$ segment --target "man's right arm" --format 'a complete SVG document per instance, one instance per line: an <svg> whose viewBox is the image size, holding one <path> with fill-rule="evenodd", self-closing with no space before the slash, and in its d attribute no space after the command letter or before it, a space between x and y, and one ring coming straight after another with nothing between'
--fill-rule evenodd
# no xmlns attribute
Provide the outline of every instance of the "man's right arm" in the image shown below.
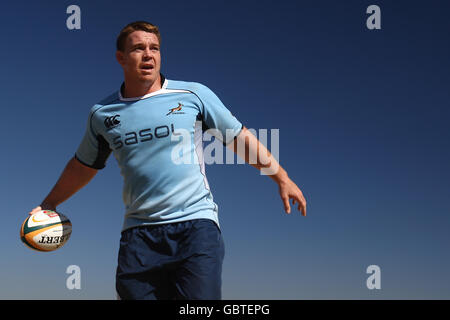
<svg viewBox="0 0 450 320"><path fill-rule="evenodd" d="M57 182L50 192L41 204L41 205L33 209L29 214L32 214L40 210L55 210L58 205L69 198L79 190L89 183L90 180L95 176L98 171L81 163L81 162L74 157L67 163L65 168Z"/></svg>

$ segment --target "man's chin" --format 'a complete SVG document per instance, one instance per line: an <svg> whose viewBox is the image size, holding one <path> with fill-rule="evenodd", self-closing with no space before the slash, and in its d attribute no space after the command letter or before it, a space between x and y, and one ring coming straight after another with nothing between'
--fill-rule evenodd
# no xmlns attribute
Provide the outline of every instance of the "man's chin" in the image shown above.
<svg viewBox="0 0 450 320"><path fill-rule="evenodd" d="M139 79L141 82L152 83L156 81L158 77L157 78L157 74L153 73L154 74L141 74L139 75Z"/></svg>

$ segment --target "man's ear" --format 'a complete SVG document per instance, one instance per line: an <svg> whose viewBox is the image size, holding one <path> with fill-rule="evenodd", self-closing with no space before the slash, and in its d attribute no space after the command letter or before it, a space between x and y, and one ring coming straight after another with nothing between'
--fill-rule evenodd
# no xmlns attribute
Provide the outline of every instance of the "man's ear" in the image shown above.
<svg viewBox="0 0 450 320"><path fill-rule="evenodd" d="M116 59L121 66L125 65L124 64L124 53L118 50L117 50L115 55L116 57Z"/></svg>

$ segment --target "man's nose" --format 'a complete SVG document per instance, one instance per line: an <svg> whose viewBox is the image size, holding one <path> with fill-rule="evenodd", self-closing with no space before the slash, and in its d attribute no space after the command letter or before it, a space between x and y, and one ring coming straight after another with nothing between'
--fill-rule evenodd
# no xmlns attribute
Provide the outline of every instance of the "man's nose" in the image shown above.
<svg viewBox="0 0 450 320"><path fill-rule="evenodd" d="M143 57L146 61L147 60L151 59L152 55L152 53L150 49L151 48L147 48L144 50Z"/></svg>

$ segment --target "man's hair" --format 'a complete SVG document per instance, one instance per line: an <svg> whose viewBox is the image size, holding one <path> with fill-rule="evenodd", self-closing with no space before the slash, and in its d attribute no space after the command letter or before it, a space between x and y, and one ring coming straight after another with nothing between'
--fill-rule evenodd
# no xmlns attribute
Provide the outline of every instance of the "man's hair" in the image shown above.
<svg viewBox="0 0 450 320"><path fill-rule="evenodd" d="M117 38L116 45L116 49L123 52L125 48L126 38L127 40L128 35L135 31L143 31L151 33L154 33L157 37L160 45L161 43L161 36L158 27L148 22L144 21L137 21L130 23L123 28L120 32Z"/></svg>

